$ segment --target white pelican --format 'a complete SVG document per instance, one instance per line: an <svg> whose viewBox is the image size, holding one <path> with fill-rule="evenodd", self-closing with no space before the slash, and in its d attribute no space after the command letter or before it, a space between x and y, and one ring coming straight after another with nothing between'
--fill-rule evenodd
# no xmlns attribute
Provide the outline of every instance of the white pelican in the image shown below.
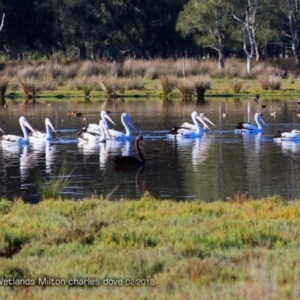
<svg viewBox="0 0 300 300"><path fill-rule="evenodd" d="M52 124L49 119L50 118L45 118L45 124L46 132L35 131L35 133L30 135L30 142L34 142L44 140L51 140L52 138L52 137L51 133L50 128L54 131L52 132L56 132Z"/></svg>
<svg viewBox="0 0 300 300"><path fill-rule="evenodd" d="M127 113L122 113L121 116L121 121L124 127L125 127L126 133L121 132L113 129L108 129L110 136L111 139L131 139L132 136L131 131L129 126L131 126L134 130L138 132L138 130L134 123L133 122L130 117Z"/></svg>
<svg viewBox="0 0 300 300"><path fill-rule="evenodd" d="M88 127L88 122L87 118L83 118L83 122L85 123L85 129L77 132L77 137L79 141L84 142L105 142L106 140L106 134L109 138L110 136L110 134L105 126L105 124L103 120L100 120L99 123L100 131L100 135L96 133L90 132L88 132L86 128Z"/></svg>
<svg viewBox="0 0 300 300"><path fill-rule="evenodd" d="M2 129L1 132L3 133L0 133L0 143L7 143L24 144L28 144L29 142L29 137L26 129L25 126L28 128L35 134L35 131L23 115L19 119L19 121L21 128L23 132L24 137L19 136L10 134L4 135Z"/></svg>
<svg viewBox="0 0 300 300"><path fill-rule="evenodd" d="M188 122L183 122L185 123L182 123L180 127L196 131L197 129L196 125ZM214 126L216 126L211 120L206 117L205 113L200 113L199 115L202 119L203 120L208 122ZM201 129L205 132L209 131L211 129L207 126L205 126Z"/></svg>
<svg viewBox="0 0 300 300"><path fill-rule="evenodd" d="M247 132L262 132L263 130L263 129L262 125L266 125L265 120L264 122L262 113L256 113L255 112L254 119L257 124L257 126L254 125L250 123L244 122L239 122L234 130L234 131L238 133Z"/></svg>
<svg viewBox="0 0 300 300"><path fill-rule="evenodd" d="M277 134L272 137L274 141L300 141L300 131L298 130L293 130L290 132L284 132L278 131Z"/></svg>
<svg viewBox="0 0 300 300"><path fill-rule="evenodd" d="M200 115L195 111L193 112L192 112L191 116L196 128L196 130L189 129L181 127L173 127L169 133L168 134L172 136L181 137L192 138L201 136L204 132L204 128L210 129L209 128L205 122L204 120L206 119L205 115ZM205 128L202 127L201 126L199 122L201 122L202 123L204 127Z"/></svg>
<svg viewBox="0 0 300 300"><path fill-rule="evenodd" d="M109 112L102 110L100 114L102 119L104 123L106 128L109 129L109 126L106 120L106 119L110 121L110 122L116 126L116 125L112 119L110 118L108 114ZM89 124L87 130L88 132L97 133L99 134L101 130L99 124L95 124L91 123L93 124Z"/></svg>

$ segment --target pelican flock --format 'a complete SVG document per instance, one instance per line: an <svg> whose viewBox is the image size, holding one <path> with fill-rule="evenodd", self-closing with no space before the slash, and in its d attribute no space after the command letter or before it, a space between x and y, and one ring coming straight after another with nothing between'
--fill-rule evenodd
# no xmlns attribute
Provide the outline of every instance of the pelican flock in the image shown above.
<svg viewBox="0 0 300 300"><path fill-rule="evenodd" d="M123 167L128 165L141 166L145 165L145 158L140 149L140 143L144 144L144 137L140 134L138 129L128 113L124 112L120 114L120 120L124 128L123 132L109 127L109 123L118 126L113 119L109 116L110 112L103 110L100 113L100 119L98 124L91 124L86 116L82 118L83 127L76 132L76 138L79 143L100 144L105 145L106 140L111 142L105 146L112 159L114 165ZM34 143L41 141L49 141L56 140L56 134L53 138L52 133L57 133L49 118L45 118L45 131L40 131L33 128L25 117L21 116L19 120L20 127L23 133L23 136L12 134L8 134L0 127L0 146L3 145L2 150L10 149L13 144L18 145ZM175 142L177 137L184 138L182 141L200 137L211 130L210 125L216 127L216 124L212 121L202 112L192 111L191 114L192 123L188 122L184 122L179 126L174 126L171 130L167 132L167 138L172 137ZM234 129L234 132L262 133L264 129L267 125L261 112L254 113L255 124L240 121ZM122 143L118 152L113 157L109 145L114 142L126 143L130 146L133 139L135 144L137 156L117 154L121 152L121 148L123 145ZM279 131L270 138L274 141L289 141L300 142L300 130L295 129L289 132ZM4 148L5 143L9 146Z"/></svg>
<svg viewBox="0 0 300 300"><path fill-rule="evenodd" d="M79 141L84 142L95 142L93 143L100 142L105 142L107 137L110 137L110 135L107 129L103 120L100 120L98 125L100 130L99 134L94 132L89 132L88 129L89 125L88 120L85 116L83 119L83 122L85 125L84 129L77 131L77 137Z"/></svg>
<svg viewBox="0 0 300 300"><path fill-rule="evenodd" d="M207 121L212 124L215 125L203 114L199 114L199 113L195 111L191 113L191 117L193 121L194 124L187 123L183 123L180 127L174 126L168 133L168 135L179 137L191 138L196 137L202 136L204 132L210 129L206 123L205 121ZM200 125L201 123L203 127Z"/></svg>
<svg viewBox="0 0 300 300"><path fill-rule="evenodd" d="M116 126L115 122L110 118L109 114L110 112L103 110L102 110L100 114L102 120L107 130L108 128L109 130L109 126L107 120L109 120L112 124ZM100 134L99 133L101 132L101 128L100 124L99 124L89 123L87 128L87 132L96 133ZM98 122L100 123L100 121Z"/></svg>
<svg viewBox="0 0 300 300"><path fill-rule="evenodd" d="M193 124L188 122L185 122L181 124L180 127L187 129L193 130L196 131L197 129L197 124L196 126L195 121ZM207 122L214 126L217 126L204 114L206 113L202 113L198 114L198 112L197 115L203 120L201 121ZM203 132L206 132L210 130L206 123L201 129L202 129ZM197 112L193 112L192 114L195 113ZM202 124L204 123L202 122L201 122ZM192 118L193 120L193 117Z"/></svg>

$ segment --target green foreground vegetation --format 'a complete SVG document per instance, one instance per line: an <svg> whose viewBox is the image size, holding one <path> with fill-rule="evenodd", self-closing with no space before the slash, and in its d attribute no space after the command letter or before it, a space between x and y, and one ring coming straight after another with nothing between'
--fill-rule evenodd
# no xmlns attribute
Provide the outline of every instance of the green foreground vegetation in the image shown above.
<svg viewBox="0 0 300 300"><path fill-rule="evenodd" d="M89 198L79 202L72 200L45 200L36 205L26 204L20 200L10 201L4 199L0 201L1 226L0 237L0 299L6 299L262 299L299 299L300 253L300 201L285 201L277 196L256 200L249 199L241 195L227 202L219 201L204 203L200 201L180 202L169 200L158 201L147 193L139 200L110 201ZM4 277L14 280L15 285L5 286ZM22 280L28 280L24 286L17 285ZM54 279L62 285L49 284ZM72 286L73 280L78 280L76 287ZM140 286L132 286L133 282Z"/></svg>

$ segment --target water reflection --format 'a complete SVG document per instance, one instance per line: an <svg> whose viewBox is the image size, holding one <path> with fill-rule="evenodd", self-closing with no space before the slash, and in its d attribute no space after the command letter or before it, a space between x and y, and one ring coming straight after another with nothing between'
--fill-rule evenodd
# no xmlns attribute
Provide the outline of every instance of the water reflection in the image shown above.
<svg viewBox="0 0 300 300"><path fill-rule="evenodd" d="M56 146L55 144L48 140L41 140L41 141L30 144L30 147L35 155L35 160L39 160L37 159L43 160L43 156L44 157L45 167L45 173L47 174L51 174L52 170L52 164L53 166L55 160Z"/></svg>
<svg viewBox="0 0 300 300"><path fill-rule="evenodd" d="M300 143L290 142L274 143L270 137L279 130L289 131L298 127L300 119L294 118L292 112L297 106L297 102L284 104L270 101L264 111L264 119L269 125L262 134L235 134L233 129L240 120L251 121L258 106L252 101L241 99L237 102L233 99L207 100L204 106L199 106L192 102L184 103L173 101L168 102L136 100L109 104L98 101L94 103L71 102L58 103L50 109L46 105L24 106L14 105L14 110L0 110L0 127L4 127L11 132L20 133L17 121L20 115L25 115L35 128L42 127L46 116L52 120L57 132L52 142L13 147L0 144L0 196L15 197L31 200L36 196L34 185L37 174L48 177L55 176L62 167L65 175L71 174L71 184L60 194L65 197L80 198L91 195L101 195L106 199L138 198L147 190L156 198L216 200L234 196L238 192L244 192L253 197L261 197L276 194L288 199L300 198L300 168L299 163ZM78 111L91 120L99 120L99 112L104 108L111 111L113 120L120 120L121 112L128 112L146 140L143 149L146 159L146 166L132 171L116 171L111 159L117 155L136 155L133 140L123 141L109 140L105 143L78 143L75 132L81 125L81 118L66 118L67 110ZM217 126L207 133L198 138L187 139L183 138L168 138L167 133L172 126L190 119L191 111L205 112ZM121 122L116 121L116 130L123 130ZM271 111L277 111L276 118L271 115ZM223 112L228 114L224 119Z"/></svg>
<svg viewBox="0 0 300 300"><path fill-rule="evenodd" d="M210 134L205 134L200 138L196 138L193 145L192 150L192 160L193 170L195 171L197 170L197 166L204 162L209 156L209 152L210 146L214 139L214 136Z"/></svg>

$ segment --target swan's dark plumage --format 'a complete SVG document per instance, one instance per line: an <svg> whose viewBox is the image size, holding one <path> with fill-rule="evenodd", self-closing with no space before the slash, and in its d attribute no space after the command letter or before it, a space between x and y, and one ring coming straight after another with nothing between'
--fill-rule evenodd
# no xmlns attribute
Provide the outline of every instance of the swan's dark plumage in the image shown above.
<svg viewBox="0 0 300 300"><path fill-rule="evenodd" d="M124 156L120 155L113 158L112 159L113 162L116 166L124 168L131 167L143 166L145 164L145 160L144 156L141 151L139 147L139 143L141 142L144 143L144 139L143 136L137 136L135 140L135 145L138 156L139 157L131 156Z"/></svg>

